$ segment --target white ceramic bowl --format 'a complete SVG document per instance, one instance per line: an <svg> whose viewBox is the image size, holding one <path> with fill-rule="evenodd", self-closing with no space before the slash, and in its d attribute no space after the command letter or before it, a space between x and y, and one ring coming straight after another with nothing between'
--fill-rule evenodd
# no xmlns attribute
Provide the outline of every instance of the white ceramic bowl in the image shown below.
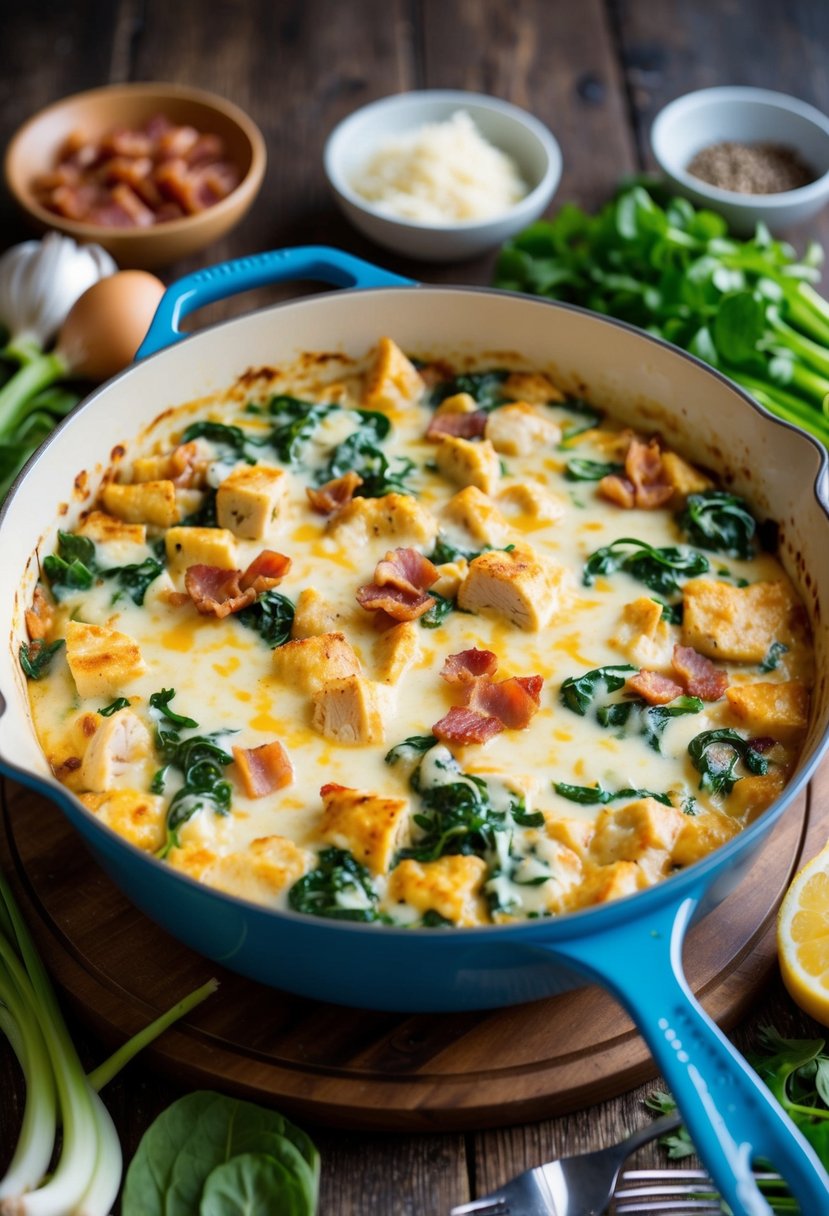
<svg viewBox="0 0 829 1216"><path fill-rule="evenodd" d="M340 208L358 229L382 246L414 258L436 261L460 260L478 255L503 242L543 213L558 186L563 162L559 145L549 130L529 113L511 104L489 96L457 90L427 90L394 95L365 106L342 121L329 136L324 151L324 164L329 183ZM505 213L482 221L437 224L396 218L383 212L357 194L350 183L378 143L389 137L413 131L430 122L445 121L461 108L467 112L485 139L512 158L530 189L527 195Z"/></svg>
<svg viewBox="0 0 829 1216"><path fill-rule="evenodd" d="M651 145L656 162L678 191L695 203L719 211L738 235L750 235L759 221L775 231L812 217L829 201L829 118L813 106L784 94L759 88L730 86L705 89L678 98L659 113L651 129ZM686 172L688 164L701 149L723 141L776 143L793 148L818 175L815 181L797 189L767 195L750 195L715 187Z"/></svg>

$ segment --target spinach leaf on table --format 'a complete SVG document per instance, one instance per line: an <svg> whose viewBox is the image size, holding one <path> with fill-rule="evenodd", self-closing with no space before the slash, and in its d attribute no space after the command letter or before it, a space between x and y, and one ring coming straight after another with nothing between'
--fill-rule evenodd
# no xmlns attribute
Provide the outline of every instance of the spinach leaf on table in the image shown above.
<svg viewBox="0 0 829 1216"><path fill-rule="evenodd" d="M205 1183L198 1211L200 1216L304 1216L314 1211L298 1175L275 1156L262 1153L247 1153L237 1155L212 1170ZM191 1209L181 1208L181 1216Z"/></svg>

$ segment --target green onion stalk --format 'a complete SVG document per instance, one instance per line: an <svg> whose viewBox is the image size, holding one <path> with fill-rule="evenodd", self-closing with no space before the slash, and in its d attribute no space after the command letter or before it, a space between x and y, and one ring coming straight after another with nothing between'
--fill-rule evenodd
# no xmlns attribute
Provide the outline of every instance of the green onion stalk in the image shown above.
<svg viewBox="0 0 829 1216"><path fill-rule="evenodd" d="M217 982L212 979L142 1031L87 1077L60 1011L56 996L9 886L0 873L0 1028L18 1059L26 1081L26 1099L18 1143L7 1173L0 1183L0 1215L5 1216L108 1216L117 1195L122 1171L122 1154L112 1119L97 1092L140 1050L171 1024L216 990ZM61 1133L57 1159L53 1162L60 1128Z"/></svg>

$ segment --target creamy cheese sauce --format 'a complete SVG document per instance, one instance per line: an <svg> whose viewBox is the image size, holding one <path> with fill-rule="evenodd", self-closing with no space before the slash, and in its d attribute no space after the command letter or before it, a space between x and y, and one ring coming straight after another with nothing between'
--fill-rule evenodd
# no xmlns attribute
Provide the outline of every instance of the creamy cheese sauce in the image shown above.
<svg viewBox="0 0 829 1216"><path fill-rule="evenodd" d="M81 697L62 646L42 679L28 681L38 738L55 772L118 832L196 878L280 908L300 876L315 871L321 850L350 846L359 878L343 878L333 896L334 913L406 924L474 923L554 914L628 893L663 878L728 839L776 796L796 760L803 724L787 718L780 730L761 729L724 698L701 702L697 711L667 717L655 746L646 705L633 710L624 723L601 725L596 707L628 703L630 691L601 685L583 716L562 702L561 684L594 668L625 664L670 675L672 647L686 641L681 624L660 621L653 638L624 618L627 604L660 597L624 570L601 574L587 587L582 576L588 555L624 536L658 546L690 545L675 519L682 494L660 509L623 508L599 494L596 481L567 480L570 459L624 462L624 442L611 420L566 441L577 415L558 402L530 404L532 415L564 429L566 447L552 428L523 455L499 447L500 474L487 496L504 519L493 522L489 545L444 511L465 484L437 471L438 442L423 437L434 411L422 386L380 406L366 401L371 373L297 396L338 406L297 442L293 463L280 459L268 444L255 450L264 465L281 470L286 488L260 537L232 537L232 566L242 571L266 548L291 557L291 567L277 589L295 605L305 590L322 596L330 629L346 635L376 696L383 737L353 746L323 735L313 724L312 696L299 679L278 678L270 646L238 617L201 615L185 591L185 573L165 559L162 528L149 525L145 542L121 538L96 541L93 586L65 592L56 604L47 638L62 638L70 621L116 630L136 642L144 668L110 692ZM318 484L336 449L365 427L358 409L384 412L392 424L388 435L377 441L395 474L414 462L403 479L416 504L434 518L441 539L468 552L528 545L540 560L561 568L557 608L540 628L519 629L507 615L452 610L434 630L415 622L418 653L398 681L384 683L375 616L355 599L387 552L401 546L431 553L433 541L371 534L311 510L305 487ZM151 785L163 761L153 739L163 716L149 708L149 697L163 689L176 690L169 708L198 722L179 736L212 735L217 747L251 749L279 740L294 767L291 783L258 798L247 795L236 764L222 767L231 791L226 815L189 794L179 799L180 825L171 839L165 821L183 776L175 768ZM422 737L462 699L460 688L439 676L446 657L474 648L495 653L498 679L543 676L539 708L524 729L504 729L486 743L406 749L395 764L385 761L390 748L411 737ZM793 606L777 633L777 666L717 658L731 685L798 686L801 709L811 680L811 646L789 583L775 558L756 547L748 560L702 549L711 567L704 577L726 587L781 581ZM406 803L382 868L367 863L369 836L391 830L370 817L348 838L331 831L320 790L331 784ZM480 837L448 838L439 857L417 856L429 794L450 784L484 800L489 827ZM766 772L757 775L735 760L733 792L703 789L688 746L701 732L734 729L746 740L762 735ZM147 729L149 742L112 776L90 781L86 750L106 720L97 713L118 694ZM222 443L204 435L194 441L203 485L178 491L183 515L248 463ZM241 428L252 441L265 440L274 426L260 397L252 414L230 393L206 405L197 416ZM157 557L164 566L139 605L111 578L96 573ZM187 409L154 428L152 444L130 456L167 456L195 416ZM630 793L621 799L589 803L556 792L555 784ZM120 465L116 480L129 485L134 466ZM118 814L111 794L120 789L129 794ZM664 802L642 799L639 790L662 795Z"/></svg>

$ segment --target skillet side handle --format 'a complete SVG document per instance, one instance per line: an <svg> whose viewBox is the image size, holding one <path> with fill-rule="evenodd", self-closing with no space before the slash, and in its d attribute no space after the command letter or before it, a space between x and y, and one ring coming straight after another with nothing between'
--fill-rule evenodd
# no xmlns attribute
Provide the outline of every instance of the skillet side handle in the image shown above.
<svg viewBox="0 0 829 1216"><path fill-rule="evenodd" d="M198 308L249 290L281 282L305 280L316 281L343 288L362 288L392 286L415 286L415 281L384 270L343 251L323 246L305 246L261 253L221 263L186 276L170 286L161 300L149 329L135 356L136 362L188 336L179 330L182 319Z"/></svg>
<svg viewBox="0 0 829 1216"><path fill-rule="evenodd" d="M786 1180L804 1214L829 1211L829 1180L816 1154L761 1081L696 1001L685 979L680 961L683 939L698 900L689 897L677 905L668 905L643 921L623 923L617 928L552 948L555 954L609 989L633 1017L667 1081L697 1149L735 1216L768 1216L771 1210L752 1179L752 1158L767 1157Z"/></svg>

